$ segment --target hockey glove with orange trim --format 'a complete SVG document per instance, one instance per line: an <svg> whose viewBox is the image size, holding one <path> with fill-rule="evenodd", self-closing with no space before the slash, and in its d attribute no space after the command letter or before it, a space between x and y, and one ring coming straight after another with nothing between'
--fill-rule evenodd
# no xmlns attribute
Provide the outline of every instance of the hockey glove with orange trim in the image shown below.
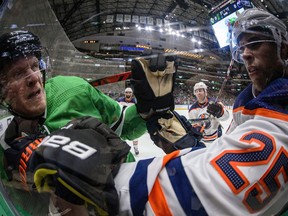
<svg viewBox="0 0 288 216"><path fill-rule="evenodd" d="M205 147L205 145L199 141L202 137L201 133L195 130L184 116L180 116L177 112L173 111L174 112L168 111L167 113L159 115L155 115L150 118L147 122L147 128L151 138L155 144L163 150L167 154L179 149L182 149L192 147Z"/></svg>
<svg viewBox="0 0 288 216"><path fill-rule="evenodd" d="M150 118L154 114L164 113L169 110L174 110L174 101L173 92L174 84L176 73L176 63L175 65L176 57L174 56L168 56L164 54L151 54L152 55L140 57L132 60L131 65L131 69L132 73L131 82L134 90L134 94L137 100L137 105L136 103L137 110L141 117L146 120Z"/></svg>
<svg viewBox="0 0 288 216"><path fill-rule="evenodd" d="M37 162L34 171L34 180L37 190L40 192L55 190L56 195L69 202L80 205L87 202L95 206L99 215L117 215L119 206L117 192L114 185L114 181L113 177L116 175L121 164L130 150L130 146L119 138L109 127L92 117L82 117L71 122L63 128L52 133L47 137L43 141L36 151L35 157L31 158Z"/></svg>
<svg viewBox="0 0 288 216"><path fill-rule="evenodd" d="M20 175L21 180L25 185L27 180L26 177L26 172L30 171L29 169L29 165L30 159L37 147L41 142L44 136L34 134L36 135L30 135L16 138L12 141L11 141L5 146L4 153L4 158L5 164L4 168L6 172L6 175L8 180L12 180L13 178L12 174L13 170L18 170Z"/></svg>

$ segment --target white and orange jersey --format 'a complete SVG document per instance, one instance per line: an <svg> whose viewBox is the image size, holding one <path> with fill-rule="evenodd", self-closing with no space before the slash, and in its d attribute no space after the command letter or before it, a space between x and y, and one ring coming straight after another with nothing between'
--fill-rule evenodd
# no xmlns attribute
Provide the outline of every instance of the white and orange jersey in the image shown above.
<svg viewBox="0 0 288 216"><path fill-rule="evenodd" d="M130 100L125 97L123 97L118 100L118 101L121 105L126 106L130 106L134 104L136 104L136 98L131 98Z"/></svg>
<svg viewBox="0 0 288 216"><path fill-rule="evenodd" d="M206 97L206 102L202 104L196 102L189 107L188 115L191 120L195 119L210 118L207 120L203 121L199 121L198 124L201 125L205 124L203 136L203 141L209 142L213 141L218 138L219 133L219 127L221 127L221 121L226 121L229 117L229 112L221 102L217 102L223 106L224 113L223 114L220 118L217 118L207 113L207 108L209 104L209 102L214 100L207 98ZM197 123L196 121L196 125L197 127Z"/></svg>
<svg viewBox="0 0 288 216"><path fill-rule="evenodd" d="M174 152L165 156L126 164L122 165L115 179L116 187L119 195L120 205L120 213L124 212L130 215L235 215L274 215L280 212L288 201L288 109L288 79L277 79L256 98L249 100L241 96L246 97L250 87L235 101L235 109L238 118L242 117L249 120L242 122L236 120L237 127L213 142L213 145L200 149L186 149Z"/></svg>

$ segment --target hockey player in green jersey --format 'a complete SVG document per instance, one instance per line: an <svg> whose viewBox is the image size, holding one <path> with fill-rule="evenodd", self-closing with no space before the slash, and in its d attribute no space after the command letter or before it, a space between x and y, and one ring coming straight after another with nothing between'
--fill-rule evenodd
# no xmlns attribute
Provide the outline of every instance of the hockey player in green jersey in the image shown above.
<svg viewBox="0 0 288 216"><path fill-rule="evenodd" d="M80 77L68 76L59 76L49 79L44 85L41 71L46 70L41 44L39 38L31 32L25 31L16 31L3 34L0 38L0 75L1 79L0 84L0 102L7 107L11 114L17 117L13 119L5 133L1 138L1 145L4 151L6 167L5 167L8 178L12 177L15 170L20 170L20 166L21 156L30 142L36 138L46 136L57 129L61 128L70 121L81 116L91 116L108 125L123 139L127 139L132 140L142 135L146 130L146 123L137 112L135 105L125 109L112 99L92 86L86 81ZM126 158L127 162L136 160L130 152ZM20 123L32 121L29 128ZM31 213L36 213L35 208L31 208ZM3 168L1 172L3 174Z"/></svg>
<svg viewBox="0 0 288 216"><path fill-rule="evenodd" d="M7 131L10 134L5 133L1 138L1 145L4 152L5 166L6 172L1 171L2 176L6 175L9 180L16 169L20 172L20 178L22 182L26 183L28 174L29 160L32 154L31 152L36 149L42 138L54 131L61 128L74 119L85 116L89 116L93 117L109 126L114 132L124 140L133 140L141 136L146 130L146 114L144 117L139 115L135 105L125 108L115 101L90 85L88 82L81 78L70 76L59 76L49 79L45 84L45 89L43 83L41 71L45 70L45 62L43 63L42 47L39 38L31 32L21 30L3 34L0 38L0 102L7 107L11 114L17 116L10 124ZM115 154L119 151L119 158L118 163L126 158L126 161L131 161L135 159L127 151L127 144L116 141L119 146L115 145L108 154ZM171 98L172 88L167 92L169 95L167 103L162 100L157 108L161 110L174 107L173 96ZM80 155L87 149L78 147L79 143L74 143L73 148L65 150ZM23 124L19 124L22 120L31 121L30 128L21 128ZM169 76L174 77L176 69L172 67ZM77 201L74 212L78 211ZM149 100L152 104L156 104L153 100ZM110 175L108 168L107 175Z"/></svg>
<svg viewBox="0 0 288 216"><path fill-rule="evenodd" d="M13 65L16 70L21 70L21 76L15 74L12 81L7 82L7 79L1 79L1 90L2 88L1 100L5 102L14 115L20 116L27 119L45 118L44 124L50 132L61 127L74 118L86 115L93 116L114 128L123 139L132 139L141 135L146 129L145 122L138 114L134 106L126 110L124 115L121 106L103 93L93 87L82 78L69 76L60 76L50 79L45 85L45 93L41 81L41 76L38 66L40 60L35 57L26 60L17 68ZM7 53L15 47L25 47L26 44L16 41L26 37L31 40L25 42L29 45L38 45L38 50L26 51L29 52L40 52L40 44L37 37L31 33L24 31L18 31L4 35L1 39L1 53ZM10 56L4 58L2 54L1 59L1 78L7 74L3 74L3 69L7 72L7 60ZM23 88L21 85L24 80L30 81ZM28 72L23 71L26 67L30 67ZM10 40L10 44L6 44ZM29 65L29 63L37 65Z"/></svg>
<svg viewBox="0 0 288 216"><path fill-rule="evenodd" d="M124 111L119 104L92 86L82 78L70 76L59 76L49 79L45 85L45 90L43 87L40 70L41 70L41 46L38 37L27 31L17 31L5 34L1 38L1 58L0 62L1 80L1 102L5 104L13 115L39 122L42 129L47 134L62 127L71 120L83 116L92 116L108 125L123 139L127 140L132 140L142 135L146 130L145 122L138 114L135 106L129 107ZM22 134L15 134L15 138L21 135Z"/></svg>

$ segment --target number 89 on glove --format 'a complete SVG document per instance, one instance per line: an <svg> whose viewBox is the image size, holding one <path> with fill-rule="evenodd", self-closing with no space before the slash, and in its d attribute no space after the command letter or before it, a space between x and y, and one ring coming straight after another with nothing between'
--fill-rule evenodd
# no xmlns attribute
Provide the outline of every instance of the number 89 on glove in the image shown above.
<svg viewBox="0 0 288 216"><path fill-rule="evenodd" d="M86 159L92 155L97 152L97 150L89 146L78 141L70 141L72 140L68 137L63 136L59 135L50 136L45 137L39 147L41 146L45 147L44 146L55 148L60 148L64 151L77 157L82 160Z"/></svg>

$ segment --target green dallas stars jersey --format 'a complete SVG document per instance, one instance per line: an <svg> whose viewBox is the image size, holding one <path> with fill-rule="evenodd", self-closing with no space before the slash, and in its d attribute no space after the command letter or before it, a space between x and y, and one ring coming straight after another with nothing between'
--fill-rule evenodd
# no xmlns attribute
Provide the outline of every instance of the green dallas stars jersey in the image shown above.
<svg viewBox="0 0 288 216"><path fill-rule="evenodd" d="M58 76L48 80L45 85L47 104L44 126L51 132L62 127L75 118L83 116L92 116L113 128L120 137L125 140L132 140L139 137L146 132L146 123L137 112L135 105L128 107L125 110L119 103L93 87L86 81L82 78L71 76ZM1 147L0 152L1 181L0 184L0 215L43 215L48 213L49 198L49 194L39 194L33 190L29 192L23 189L21 181L10 180L3 169L4 165L3 150ZM127 157L127 162L135 160L131 153Z"/></svg>
<svg viewBox="0 0 288 216"><path fill-rule="evenodd" d="M138 138L146 132L146 123L137 112L135 105L128 107L123 113L123 119L121 120L122 107L114 100L98 90L91 86L88 82L81 78L72 76L59 76L49 79L45 86L47 102L46 120L44 124L49 130L51 132L62 127L71 120L83 116L92 116L111 127L118 125L115 129L113 128L120 137L125 140L132 140Z"/></svg>

